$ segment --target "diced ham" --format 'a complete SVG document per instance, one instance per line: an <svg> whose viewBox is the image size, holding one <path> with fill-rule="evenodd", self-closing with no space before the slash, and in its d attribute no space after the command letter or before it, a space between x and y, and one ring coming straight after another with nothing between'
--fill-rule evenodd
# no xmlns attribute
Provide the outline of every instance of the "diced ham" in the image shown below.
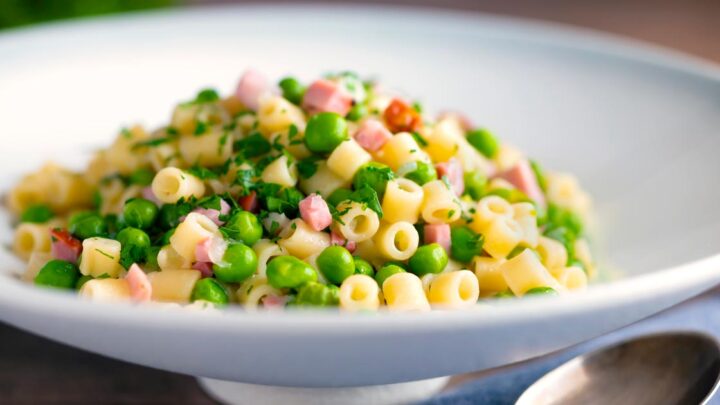
<svg viewBox="0 0 720 405"><path fill-rule="evenodd" d="M264 308L270 310L275 310L284 308L288 301L288 296L279 296L270 294L272 295L267 295L260 299Z"/></svg>
<svg viewBox="0 0 720 405"><path fill-rule="evenodd" d="M211 277L213 274L213 263L207 262L197 262L192 265L193 270L194 269L200 271L202 279L203 278Z"/></svg>
<svg viewBox="0 0 720 405"><path fill-rule="evenodd" d="M230 205L222 199L220 201L220 210L199 207L194 209L193 212L195 212L205 216L215 223L218 227L225 223L220 218L221 215L227 215L230 213L231 209Z"/></svg>
<svg viewBox="0 0 720 405"><path fill-rule="evenodd" d="M357 246L356 241L348 241L343 237L337 233L333 230L330 235L331 237L330 241L331 245L337 245L345 247L350 253L354 252Z"/></svg>
<svg viewBox="0 0 720 405"><path fill-rule="evenodd" d="M385 110L383 115L388 128L394 133L403 132L415 132L422 128L423 124L421 115L411 106L399 99L393 99Z"/></svg>
<svg viewBox="0 0 720 405"><path fill-rule="evenodd" d="M322 112L333 112L343 116L347 115L352 106L353 102L352 96L349 94L336 83L325 79L321 79L312 83L308 88L303 98L302 107L307 110L312 114Z"/></svg>
<svg viewBox="0 0 720 405"><path fill-rule="evenodd" d="M315 231L319 231L331 225L332 221L332 216L328 206L324 199L319 194L312 194L303 199L299 204L300 217Z"/></svg>
<svg viewBox="0 0 720 405"><path fill-rule="evenodd" d="M514 167L499 174L499 177L504 179L512 184L518 189L527 195L528 197L542 206L545 206L546 203L544 195L538 183L537 178L528 160L526 159L521 159Z"/></svg>
<svg viewBox="0 0 720 405"><path fill-rule="evenodd" d="M153 191L151 186L146 186L148 187L143 188L141 194L144 199L151 201L157 205L159 206L163 203L159 201L155 195Z"/></svg>
<svg viewBox="0 0 720 405"><path fill-rule="evenodd" d="M449 224L426 224L424 227L424 240L425 244L437 243L445 249L449 254L451 243L451 232Z"/></svg>
<svg viewBox="0 0 720 405"><path fill-rule="evenodd" d="M55 259L64 260L73 263L77 263L82 251L82 243L71 235L68 231L60 229L54 229L50 231L51 233L51 254Z"/></svg>
<svg viewBox="0 0 720 405"><path fill-rule="evenodd" d="M455 158L451 158L448 162L438 163L435 167L439 178L446 176L454 192L458 195L462 195L464 188L464 171L461 162Z"/></svg>
<svg viewBox="0 0 720 405"><path fill-rule="evenodd" d="M238 204L246 211L257 213L259 208L259 202L255 191L251 191L248 195L240 197L238 200Z"/></svg>
<svg viewBox="0 0 720 405"><path fill-rule="evenodd" d="M207 238L198 243L195 250L195 260L198 262L220 263L222 260L228 245L226 241L220 236L214 236L216 237Z"/></svg>
<svg viewBox="0 0 720 405"><path fill-rule="evenodd" d="M125 277L128 283L131 297L134 301L141 302L145 302L150 300L152 295L152 286L145 272L136 264L132 264Z"/></svg>
<svg viewBox="0 0 720 405"><path fill-rule="evenodd" d="M373 152L378 150L384 146L386 142L392 138L392 134L380 121L373 119L365 120L354 135L354 138L361 147L368 151Z"/></svg>
<svg viewBox="0 0 720 405"><path fill-rule="evenodd" d="M252 69L249 69L244 73L239 82L236 90L235 95L245 106L254 111L257 111L259 104L259 100L262 95L269 91L269 88L267 80L264 75L257 71Z"/></svg>

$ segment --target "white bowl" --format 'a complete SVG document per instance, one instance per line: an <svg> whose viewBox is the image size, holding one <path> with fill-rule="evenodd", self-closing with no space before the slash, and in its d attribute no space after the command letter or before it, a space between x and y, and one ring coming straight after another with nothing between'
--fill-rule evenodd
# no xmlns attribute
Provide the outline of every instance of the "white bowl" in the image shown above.
<svg viewBox="0 0 720 405"><path fill-rule="evenodd" d="M198 88L211 84L229 92L243 69L250 65L276 76L294 72L306 79L330 70L349 69L376 76L422 101L429 110L459 109L552 168L577 173L595 199L601 230L597 238L606 280L577 295L480 306L471 311L418 314L351 315L325 312L262 314L230 310L218 315L83 302L70 295L38 289L21 283L13 277L23 266L7 252L1 252L0 319L25 330L93 352L143 365L194 375L247 383L303 387L346 387L411 381L494 367L557 350L639 320L715 285L720 279L720 214L716 202L720 200L720 133L720 72L714 66L671 52L578 30L474 14L405 8L310 6L258 6L153 13L46 26L0 34L0 138L0 189L7 190L19 176L49 158L81 167L92 147L108 143L118 128L136 118L152 126L168 118L172 103L191 97ZM0 232L4 245L12 239L7 212L1 212Z"/></svg>

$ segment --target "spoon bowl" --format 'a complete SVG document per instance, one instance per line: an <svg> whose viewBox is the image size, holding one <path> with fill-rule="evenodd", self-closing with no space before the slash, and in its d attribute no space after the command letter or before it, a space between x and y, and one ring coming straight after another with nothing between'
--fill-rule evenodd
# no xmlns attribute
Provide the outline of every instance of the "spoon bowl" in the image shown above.
<svg viewBox="0 0 720 405"><path fill-rule="evenodd" d="M582 404L586 405L597 404L609 405L614 404L706 404L717 389L720 372L720 347L713 337L699 333L668 333L645 336L630 340L577 357L548 373L528 388L518 400L516 405Z"/></svg>

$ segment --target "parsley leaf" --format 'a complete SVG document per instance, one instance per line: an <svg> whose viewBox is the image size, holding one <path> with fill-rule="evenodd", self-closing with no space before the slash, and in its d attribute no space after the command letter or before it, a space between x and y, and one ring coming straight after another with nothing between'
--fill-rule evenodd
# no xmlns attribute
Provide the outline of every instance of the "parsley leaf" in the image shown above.
<svg viewBox="0 0 720 405"><path fill-rule="evenodd" d="M412 135L416 142L422 147L427 147L428 145L428 141L421 135L417 132L412 132Z"/></svg>
<svg viewBox="0 0 720 405"><path fill-rule="evenodd" d="M313 176L317 172L318 166L317 162L321 159L317 157L312 156L305 159L303 159L297 162L297 167L299 174L302 178L309 178Z"/></svg>
<svg viewBox="0 0 720 405"><path fill-rule="evenodd" d="M254 189L256 185L255 180L255 170L251 169L239 169L233 184L238 185L242 188L241 195L246 196Z"/></svg>
<svg viewBox="0 0 720 405"><path fill-rule="evenodd" d="M194 101L196 103L206 103L218 101L220 97L218 93L215 89L207 88L200 91L197 95Z"/></svg>
<svg viewBox="0 0 720 405"><path fill-rule="evenodd" d="M207 123L203 121L197 121L196 124L195 129L193 135L198 136L205 134L207 131Z"/></svg>
<svg viewBox="0 0 720 405"><path fill-rule="evenodd" d="M202 180L211 179L216 179L219 177L217 173L210 169L197 165L196 165L186 170L186 172Z"/></svg>
<svg viewBox="0 0 720 405"><path fill-rule="evenodd" d="M254 132L246 138L237 141L233 146L235 151L241 153L246 158L253 158L270 152L271 148L271 144L258 132Z"/></svg>
<svg viewBox="0 0 720 405"><path fill-rule="evenodd" d="M383 218L383 213L382 209L377 193L374 189L367 185L363 185L362 187L352 193L349 197L350 200L361 203L365 205L370 209L376 212L379 218Z"/></svg>

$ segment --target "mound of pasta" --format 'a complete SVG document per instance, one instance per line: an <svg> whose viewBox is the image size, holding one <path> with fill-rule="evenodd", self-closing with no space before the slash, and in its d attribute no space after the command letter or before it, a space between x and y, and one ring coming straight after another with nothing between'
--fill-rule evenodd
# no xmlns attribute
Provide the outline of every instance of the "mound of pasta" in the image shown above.
<svg viewBox="0 0 720 405"><path fill-rule="evenodd" d="M9 194L8 205L18 219L13 250L29 263L22 278L39 286L73 290L88 299L171 302L205 307L238 303L249 309L303 306L339 308L348 311L400 310L409 311L470 307L484 299L558 293L584 288L595 269L583 228L591 202L573 176L547 172L512 146L500 143L488 129L474 127L459 114L445 114L433 120L419 106L349 72L330 75L306 85L289 76L273 86L257 71L246 71L233 94L223 99L213 88L200 91L194 99L177 105L167 126L149 132L140 126L122 129L110 147L97 153L82 174L50 164L24 177Z"/></svg>

